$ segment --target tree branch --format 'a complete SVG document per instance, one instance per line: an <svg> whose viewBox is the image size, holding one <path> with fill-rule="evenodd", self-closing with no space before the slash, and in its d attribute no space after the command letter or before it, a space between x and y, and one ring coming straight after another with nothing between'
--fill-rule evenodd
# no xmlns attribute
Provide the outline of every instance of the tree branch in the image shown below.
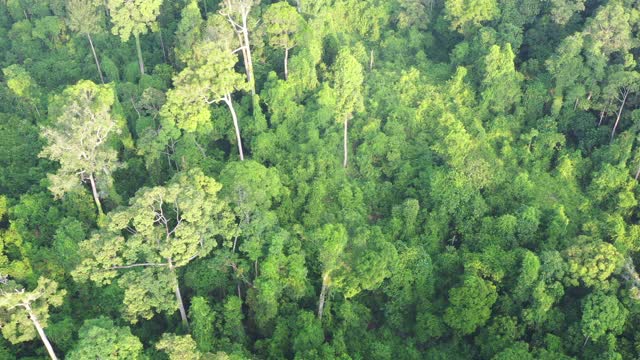
<svg viewBox="0 0 640 360"><path fill-rule="evenodd" d="M136 264L119 266L114 266L110 268L104 270L108 271L109 270L126 269L138 267L158 266L167 266L167 264L165 263L140 263Z"/></svg>

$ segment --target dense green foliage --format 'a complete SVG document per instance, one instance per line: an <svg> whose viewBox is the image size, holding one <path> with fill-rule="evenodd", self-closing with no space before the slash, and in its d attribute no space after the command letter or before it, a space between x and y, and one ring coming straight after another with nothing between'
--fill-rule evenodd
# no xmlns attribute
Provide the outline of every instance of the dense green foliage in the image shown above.
<svg viewBox="0 0 640 360"><path fill-rule="evenodd" d="M640 359L640 277L634 264L640 263L640 111L640 4L627 0L0 0L0 359L257 359Z"/></svg>

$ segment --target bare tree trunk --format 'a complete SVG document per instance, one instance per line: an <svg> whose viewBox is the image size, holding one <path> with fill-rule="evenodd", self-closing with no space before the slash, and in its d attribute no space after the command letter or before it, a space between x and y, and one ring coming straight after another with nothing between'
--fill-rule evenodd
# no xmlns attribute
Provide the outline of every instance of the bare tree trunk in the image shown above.
<svg viewBox="0 0 640 360"><path fill-rule="evenodd" d="M325 300L328 289L329 283L329 275L324 273L323 278L322 287L321 292L319 297L318 308L318 317L321 321L323 315Z"/></svg>
<svg viewBox="0 0 640 360"><path fill-rule="evenodd" d="M344 152L343 167L345 168L347 167L348 157L348 118L345 118L344 123L343 142L344 148Z"/></svg>
<svg viewBox="0 0 640 360"><path fill-rule="evenodd" d="M244 41L245 50L246 58L246 63L248 66L247 72L248 78L251 88L251 92L252 96L255 95L256 90L255 87L255 82L253 69L252 58L249 36L248 31L247 19L245 18L248 16L243 14L243 29L242 34Z"/></svg>
<svg viewBox="0 0 640 360"><path fill-rule="evenodd" d="M284 65L284 72L285 80L288 80L288 60L289 48L285 48Z"/></svg>
<svg viewBox="0 0 640 360"><path fill-rule="evenodd" d="M236 135L237 145L241 161L244 161L244 157L240 132L237 115L233 106L232 100L230 94L226 94L224 98L225 103L227 104L232 115L235 132Z"/></svg>
<svg viewBox="0 0 640 360"><path fill-rule="evenodd" d="M607 113L610 105L611 105L612 100L611 98L605 108L601 111L600 116L599 122L598 125L599 126L602 124L604 117Z"/></svg>
<svg viewBox="0 0 640 360"><path fill-rule="evenodd" d="M29 317L36 329L48 353L52 360L57 360L57 357L42 327L37 318L32 311L31 307L28 304L24 304L25 307L29 315Z"/></svg>
<svg viewBox="0 0 640 360"><path fill-rule="evenodd" d="M611 135L611 140L613 140L617 126L618 126L621 116L626 100L630 90L627 88L625 88L622 93L623 94L623 98L622 98L620 107L618 111L616 121L613 127Z"/></svg>
<svg viewBox="0 0 640 360"><path fill-rule="evenodd" d="M92 190L93 197L99 214L102 216L103 212L101 204L97 190L95 178L94 177L92 173L89 177L89 179Z"/></svg>
<svg viewBox="0 0 640 360"><path fill-rule="evenodd" d="M163 60L166 64L167 60L167 56L165 46L163 39L163 36L161 28L159 27L158 29L160 41L163 56Z"/></svg>
<svg viewBox="0 0 640 360"><path fill-rule="evenodd" d="M89 41L90 45L93 55L97 68L101 82L103 85L105 83L101 68L95 49L92 39L91 35L87 32L87 37Z"/></svg>
<svg viewBox="0 0 640 360"><path fill-rule="evenodd" d="M246 46L244 42L244 38L240 32L236 32L242 53L243 60L245 71L245 73L247 77L247 81L250 82L251 74L249 70L248 57L246 49Z"/></svg>
<svg viewBox="0 0 640 360"><path fill-rule="evenodd" d="M175 283L175 294L177 303L179 307L179 310L182 322L186 329L189 329L189 324L186 312L182 298L178 280L175 270L170 259L169 263L169 267L173 276Z"/></svg>
<svg viewBox="0 0 640 360"><path fill-rule="evenodd" d="M301 0L296 0L296 6L298 13L299 13L303 12L301 10Z"/></svg>
<svg viewBox="0 0 640 360"><path fill-rule="evenodd" d="M370 52L370 57L369 70L371 71L373 67L374 63L374 53L373 48Z"/></svg>
<svg viewBox="0 0 640 360"><path fill-rule="evenodd" d="M640 176L640 166L639 166L635 176L635 180L639 180L638 179Z"/></svg>
<svg viewBox="0 0 640 360"><path fill-rule="evenodd" d="M257 278L259 274L258 265L258 260L256 259L254 263L255 274L255 278Z"/></svg>
<svg viewBox="0 0 640 360"><path fill-rule="evenodd" d="M145 72L144 63L142 54L140 42L138 33L137 35L136 33L135 38L136 47L138 59L139 66L140 72L142 74L146 73Z"/></svg>

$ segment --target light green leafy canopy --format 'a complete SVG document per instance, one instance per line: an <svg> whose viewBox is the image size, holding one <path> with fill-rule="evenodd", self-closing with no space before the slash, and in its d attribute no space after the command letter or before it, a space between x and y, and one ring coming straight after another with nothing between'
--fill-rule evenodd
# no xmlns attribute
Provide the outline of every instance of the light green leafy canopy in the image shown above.
<svg viewBox="0 0 640 360"><path fill-rule="evenodd" d="M550 12L552 20L555 22L562 25L566 24L575 13L585 10L585 0L550 0L551 8Z"/></svg>
<svg viewBox="0 0 640 360"><path fill-rule="evenodd" d="M568 264L568 269L567 280L570 285L577 286L582 282L585 286L592 287L598 287L604 285L615 270L621 267L623 262L623 257L612 244L604 242L592 242L587 244L570 246L565 252Z"/></svg>
<svg viewBox="0 0 640 360"><path fill-rule="evenodd" d="M160 13L160 8L162 4L162 0L108 0L108 7L110 11L111 19L113 26L111 30L114 35L120 36L123 42L128 41L131 36L138 36L146 33L150 28L153 32L157 27L156 19Z"/></svg>
<svg viewBox="0 0 640 360"><path fill-rule="evenodd" d="M521 84L524 78L521 74L516 71L514 63L515 56L509 43L502 49L496 45L492 46L488 54L485 59L485 76L483 80L483 97L488 106L495 111L506 111L519 102L522 94L521 88Z"/></svg>
<svg viewBox="0 0 640 360"><path fill-rule="evenodd" d="M221 173L220 180L223 185L221 195L231 206L237 218L238 225L235 235L244 237L241 249L247 253L252 261L256 260L262 255L264 240L264 232L277 224L277 217L272 205L280 200L286 192L286 188L282 185L277 168L268 168L254 161L233 162L228 164Z"/></svg>
<svg viewBox="0 0 640 360"><path fill-rule="evenodd" d="M6 81L7 86L18 98L29 99L36 96L37 85L30 75L22 65L14 64L3 69L3 71Z"/></svg>
<svg viewBox="0 0 640 360"><path fill-rule="evenodd" d="M218 13L214 14L209 13L206 22L203 26L201 34L202 36L201 40L204 42L210 42L222 49L229 51L235 50L240 44L235 31L229 24L228 20L222 15Z"/></svg>
<svg viewBox="0 0 640 360"><path fill-rule="evenodd" d="M621 3L615 2L611 2L606 5L599 8L595 16L586 22L584 32L589 40L593 41L592 45L601 50L603 54L607 56L614 52L619 51L626 52L631 48L638 46L633 37L632 32L631 13Z"/></svg>
<svg viewBox="0 0 640 360"><path fill-rule="evenodd" d="M390 270L397 257L397 252L395 248L384 236L380 228L376 227L357 229L351 237L342 224L328 224L317 230L313 235L319 246L319 253L318 257L322 265L322 271L323 277L327 277L328 285L341 291L346 298L351 298L365 290L373 290L379 287L382 282L391 275Z"/></svg>
<svg viewBox="0 0 640 360"><path fill-rule="evenodd" d="M43 129L42 137L46 139L48 144L39 155L60 163L60 167L56 173L48 175L51 192L57 197L61 197L67 192L80 186L82 182L87 181L92 175L96 177L98 190L105 191L110 187L112 182L112 172L120 166L117 160L117 153L108 142L112 134L119 134L121 131L111 114L115 99L115 95L113 87L109 85L97 85L90 81L84 80L62 92L62 104L60 108L51 110L59 113L51 126Z"/></svg>
<svg viewBox="0 0 640 360"><path fill-rule="evenodd" d="M70 29L81 34L94 34L102 31L104 23L103 11L101 9L101 3L95 0L67 0L66 8L67 10L67 24Z"/></svg>
<svg viewBox="0 0 640 360"><path fill-rule="evenodd" d="M298 14L297 10L285 1L281 1L270 5L264 13L261 20L264 22L269 39L269 44L274 47L289 49L296 45L296 40L295 35L301 30L304 25L304 19Z"/></svg>
<svg viewBox="0 0 640 360"><path fill-rule="evenodd" d="M348 243L348 235L344 226L340 224L336 225L332 224L327 224L317 231L314 235L317 241L321 242L320 247L319 260L322 265L323 274L330 276L335 271L339 269L342 263L341 257L344 253L345 248Z"/></svg>
<svg viewBox="0 0 640 360"><path fill-rule="evenodd" d="M156 344L157 349L166 353L170 360L229 360L233 358L221 351L214 353L206 353L200 352L197 348L196 342L192 339L191 335L178 335L167 333L166 332ZM234 356L233 359L242 359L242 356Z"/></svg>
<svg viewBox="0 0 640 360"><path fill-rule="evenodd" d="M429 25L430 17L434 10L435 0L399 0L399 12L397 16L398 20L398 26L403 29L408 27L415 26L420 29L424 29Z"/></svg>
<svg viewBox="0 0 640 360"><path fill-rule="evenodd" d="M449 326L458 331L463 335L467 335L473 333L477 327L485 324L490 317L492 305L496 302L498 296L495 285L475 275L465 276L463 284L459 287L454 288L449 291L449 299L450 305L446 310L444 320Z"/></svg>
<svg viewBox="0 0 640 360"><path fill-rule="evenodd" d="M176 55L183 61L187 61L189 55L192 47L201 39L202 34L202 29L204 21L199 8L197 0L190 0L181 12L181 19L177 26L176 35Z"/></svg>
<svg viewBox="0 0 640 360"><path fill-rule="evenodd" d="M451 23L451 28L460 32L467 32L474 28L477 28L483 21L490 21L498 17L500 13L497 1L495 0L445 0L445 16Z"/></svg>
<svg viewBox="0 0 640 360"><path fill-rule="evenodd" d="M187 63L187 67L174 78L174 89L169 90L167 94L167 101L161 111L161 116L174 120L178 128L191 132L195 131L199 128L210 126L210 104L222 101L224 97L238 90L247 90L247 84L244 79L244 75L236 72L234 68L238 60L236 55L211 42L196 44Z"/></svg>
<svg viewBox="0 0 640 360"><path fill-rule="evenodd" d="M267 258L261 264L259 276L255 279L253 288L250 290L248 303L255 312L255 318L258 325L264 328L272 320L276 319L279 309L287 299L298 299L304 295L307 283L307 270L305 263L304 255L300 253L290 235L284 231L271 235Z"/></svg>
<svg viewBox="0 0 640 360"><path fill-rule="evenodd" d="M9 276L14 279L21 280L25 280L31 278L33 272L28 255L32 245L24 241L16 225L12 225L5 231L0 229L0 274ZM4 198L0 197L0 201ZM2 220L1 216L0 221Z"/></svg>
<svg viewBox="0 0 640 360"><path fill-rule="evenodd" d="M351 118L354 112L359 112L364 111L364 100L362 90L364 78L363 67L353 55L348 48L341 49L333 66L335 70L333 87L336 95L335 116L337 121L342 122Z"/></svg>
<svg viewBox="0 0 640 360"><path fill-rule="evenodd" d="M582 332L584 336L596 340L609 331L619 334L623 329L628 312L615 296L611 295L606 295L599 291L588 295L583 306L582 323Z"/></svg>
<svg viewBox="0 0 640 360"><path fill-rule="evenodd" d="M42 328L46 328L48 324L49 312L49 306L57 307L62 305L66 290L58 290L58 284L54 281L40 276L37 287L34 290L29 292L14 282L9 280L7 284L0 285L0 325L4 337L11 342L15 344L31 340L37 336L37 331L29 317L29 310L37 318Z"/></svg>
<svg viewBox="0 0 640 360"><path fill-rule="evenodd" d="M139 339L131 333L130 327L119 327L114 325L112 320L105 317L94 319L86 320L78 332L79 336L79 341L72 351L67 355L66 359L71 360L98 359L118 358L134 360L143 358L143 346Z"/></svg>
<svg viewBox="0 0 640 360"><path fill-rule="evenodd" d="M126 315L134 323L138 317L150 318L154 311L170 311L176 309L176 303L170 299L177 280L171 268L184 266L194 259L206 256L217 246L217 240L230 237L232 217L225 203L217 197L221 185L213 179L204 175L198 168L188 172L179 174L166 186L141 189L130 201L130 206L110 213L103 228L89 239L80 243L83 260L73 274L75 279L81 281L89 279L100 284L108 284L121 273L119 283L125 290Z"/></svg>
<svg viewBox="0 0 640 360"><path fill-rule="evenodd" d="M216 339L215 338L216 335L214 326L215 324L217 314L211 308L206 298L198 296L196 296L191 299L191 305L189 309L189 316L191 320L191 333L197 344L198 349L204 352L211 351L214 347Z"/></svg>
<svg viewBox="0 0 640 360"><path fill-rule="evenodd" d="M198 351L196 342L192 338L190 335L184 335L180 336L178 335L165 333L156 345L156 348L167 353L170 360L199 360L203 358L203 354Z"/></svg>

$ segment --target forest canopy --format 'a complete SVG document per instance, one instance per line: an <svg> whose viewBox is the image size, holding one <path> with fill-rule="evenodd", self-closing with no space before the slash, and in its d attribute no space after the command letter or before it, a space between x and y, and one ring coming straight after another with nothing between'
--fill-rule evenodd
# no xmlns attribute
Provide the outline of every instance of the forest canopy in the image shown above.
<svg viewBox="0 0 640 360"><path fill-rule="evenodd" d="M640 1L625 0L0 0L0 359L338 359L407 360L430 359L640 359L640 224L640 65Z"/></svg>

